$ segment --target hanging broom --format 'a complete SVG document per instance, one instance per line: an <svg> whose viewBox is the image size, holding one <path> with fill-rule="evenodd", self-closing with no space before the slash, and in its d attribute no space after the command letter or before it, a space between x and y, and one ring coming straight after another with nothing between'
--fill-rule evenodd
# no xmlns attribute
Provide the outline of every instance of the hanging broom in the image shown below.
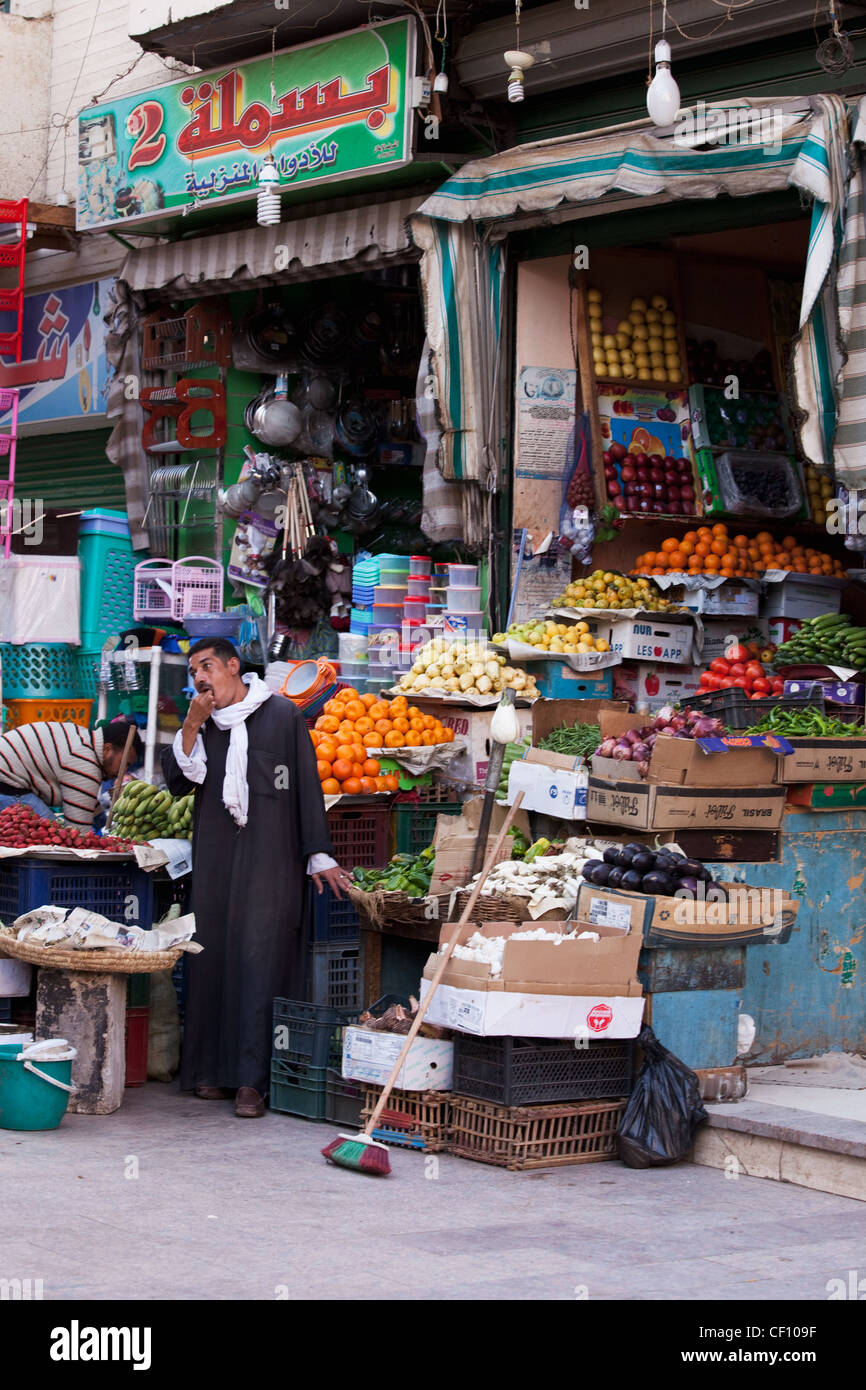
<svg viewBox="0 0 866 1390"><path fill-rule="evenodd" d="M418 1034L430 1004L440 984L454 949L459 941L462 929L470 919L483 886L489 873L498 860L515 815L523 798L522 791L517 796L506 818L460 918L443 952L426 996L416 1013L400 1053L375 1107L362 1132L354 1136L340 1135L321 1152L326 1159L338 1165L374 1175L387 1176L391 1171L387 1146L372 1137L414 1040Z"/></svg>

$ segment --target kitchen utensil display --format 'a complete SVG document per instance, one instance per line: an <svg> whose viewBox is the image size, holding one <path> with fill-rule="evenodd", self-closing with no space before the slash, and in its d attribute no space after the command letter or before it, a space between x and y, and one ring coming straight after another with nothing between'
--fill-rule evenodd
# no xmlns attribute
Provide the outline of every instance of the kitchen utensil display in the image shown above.
<svg viewBox="0 0 866 1390"><path fill-rule="evenodd" d="M366 402L355 399L346 403L337 415L335 430L337 441L344 450L356 457L366 457L375 446L378 430L376 419Z"/></svg>
<svg viewBox="0 0 866 1390"><path fill-rule="evenodd" d="M283 396L273 392L260 397L253 413L253 421L252 432L264 443L271 447L277 447L291 445L301 433L303 421L297 406Z"/></svg>
<svg viewBox="0 0 866 1390"><path fill-rule="evenodd" d="M346 354L348 343L348 324L343 314L332 306L314 314L307 322L303 335L302 355L311 366L324 366L336 363Z"/></svg>

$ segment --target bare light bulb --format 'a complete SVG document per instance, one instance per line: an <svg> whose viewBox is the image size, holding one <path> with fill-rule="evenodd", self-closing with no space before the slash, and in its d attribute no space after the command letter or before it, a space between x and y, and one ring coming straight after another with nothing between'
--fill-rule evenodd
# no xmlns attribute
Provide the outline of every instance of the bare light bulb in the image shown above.
<svg viewBox="0 0 866 1390"><path fill-rule="evenodd" d="M670 63L671 50L669 45L664 39L656 43L655 52L656 71L647 93L647 106L650 117L655 125L662 127L672 124L678 114L680 107L680 92L677 84L672 75Z"/></svg>
<svg viewBox="0 0 866 1390"><path fill-rule="evenodd" d="M449 85L449 79L447 74L443 71L437 74L433 83L433 91L442 94L447 93Z"/></svg>
<svg viewBox="0 0 866 1390"><path fill-rule="evenodd" d="M279 186L279 174L273 159L269 157L262 164L259 180L257 198L257 224L263 226L279 224L281 213Z"/></svg>
<svg viewBox="0 0 866 1390"><path fill-rule="evenodd" d="M509 75L507 91L508 100L513 103L524 101L524 71L532 66L535 61L533 55L517 50L509 50L504 55L504 60L511 70Z"/></svg>

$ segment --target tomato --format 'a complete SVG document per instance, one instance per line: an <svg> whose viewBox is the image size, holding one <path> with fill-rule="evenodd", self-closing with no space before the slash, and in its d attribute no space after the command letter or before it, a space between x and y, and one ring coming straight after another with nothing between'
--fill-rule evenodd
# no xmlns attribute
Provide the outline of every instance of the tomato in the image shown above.
<svg viewBox="0 0 866 1390"><path fill-rule="evenodd" d="M764 669L760 662L755 661L751 661L746 664L745 671L746 676L752 679L760 678L764 676Z"/></svg>
<svg viewBox="0 0 866 1390"><path fill-rule="evenodd" d="M729 674L737 678L743 677L745 673L745 666L740 662L734 662L729 665Z"/></svg>
<svg viewBox="0 0 866 1390"><path fill-rule="evenodd" d="M766 698L766 695L761 692L757 691L757 692L752 693L750 697L752 700L756 700Z"/></svg>
<svg viewBox="0 0 866 1390"><path fill-rule="evenodd" d="M755 679L753 683L753 689L758 692L764 694L769 695L772 689L770 681L763 676Z"/></svg>
<svg viewBox="0 0 866 1390"><path fill-rule="evenodd" d="M729 662L723 658L716 658L710 664L709 671L719 676L726 676L729 672Z"/></svg>
<svg viewBox="0 0 866 1390"><path fill-rule="evenodd" d="M738 684L735 678L729 676L721 679L719 688L724 689L732 688Z"/></svg>
<svg viewBox="0 0 866 1390"><path fill-rule="evenodd" d="M773 678L772 687L772 691L773 695L784 694L784 682L782 678Z"/></svg>
<svg viewBox="0 0 866 1390"><path fill-rule="evenodd" d="M733 678L733 685L746 691L747 683L745 677L742 676Z"/></svg>
<svg viewBox="0 0 866 1390"><path fill-rule="evenodd" d="M741 663L747 662L750 658L750 652L746 646L735 644L726 650L726 657L730 662Z"/></svg>
<svg viewBox="0 0 866 1390"><path fill-rule="evenodd" d="M707 671L702 674L699 682L702 689L707 690L717 690L720 685L720 677L711 672Z"/></svg>

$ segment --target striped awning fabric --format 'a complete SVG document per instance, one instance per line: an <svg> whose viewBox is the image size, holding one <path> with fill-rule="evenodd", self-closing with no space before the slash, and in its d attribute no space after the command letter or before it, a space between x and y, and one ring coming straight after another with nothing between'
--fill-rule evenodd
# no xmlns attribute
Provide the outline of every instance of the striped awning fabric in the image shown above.
<svg viewBox="0 0 866 1390"><path fill-rule="evenodd" d="M407 220L422 200L417 197L372 204L249 230L193 238L130 252L119 275L134 291L164 291L179 294L217 293L262 284L279 284L356 271L385 261L412 258L414 248L407 229Z"/></svg>

